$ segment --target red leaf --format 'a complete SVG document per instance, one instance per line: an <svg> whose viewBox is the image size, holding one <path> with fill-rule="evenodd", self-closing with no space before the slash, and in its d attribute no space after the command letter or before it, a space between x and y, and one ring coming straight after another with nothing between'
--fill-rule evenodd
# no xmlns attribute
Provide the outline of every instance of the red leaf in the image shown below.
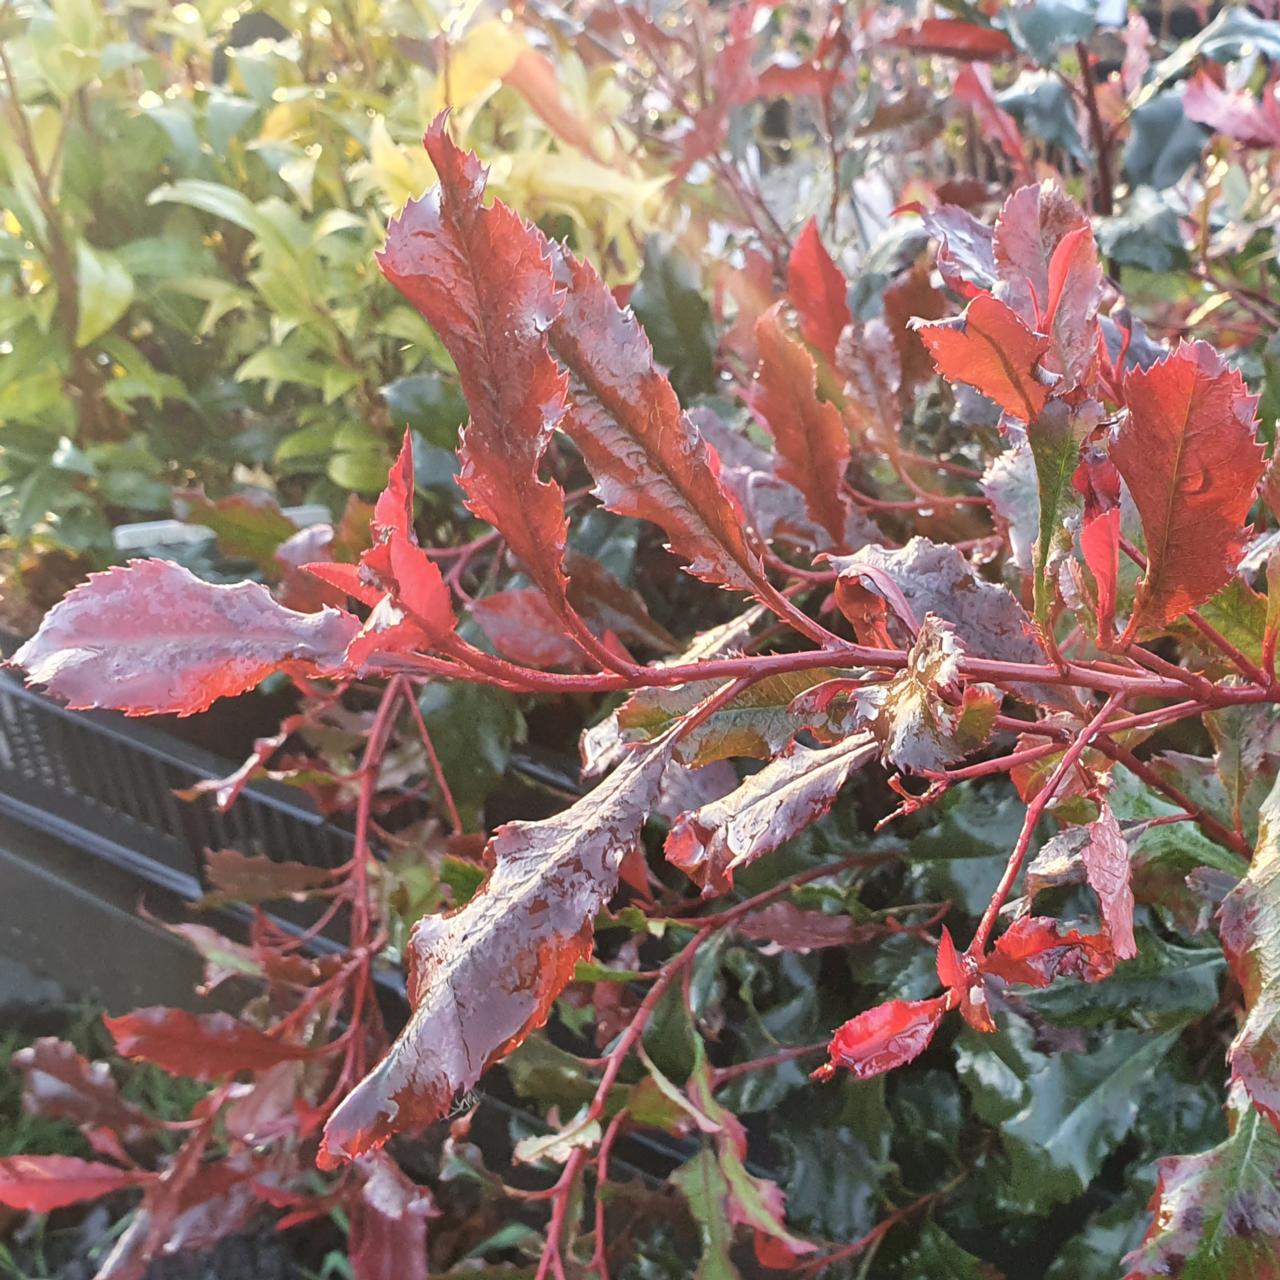
<svg viewBox="0 0 1280 1280"><path fill-rule="evenodd" d="M642 824L655 799L671 751L661 748L635 753L594 791L552 819L509 823L499 828L485 853L494 870L467 904L449 914L423 917L415 927L410 944L408 989L413 1016L386 1056L344 1100L329 1118L319 1162L327 1168L379 1147L395 1132L428 1124L446 1113L455 1094L472 1086L489 1065L519 1045L530 1031L541 1025L578 964L591 954L594 917L616 889L620 861L637 842Z"/></svg>
<svg viewBox="0 0 1280 1280"><path fill-rule="evenodd" d="M429 1190L413 1183L385 1153L379 1152L359 1162L360 1181L354 1184L346 1202L349 1219L348 1254L355 1280L428 1280L427 1249L427 1220L437 1214Z"/></svg>
<svg viewBox="0 0 1280 1280"><path fill-rule="evenodd" d="M562 250L561 277L568 290L563 310L550 329L551 348L570 373L570 403L561 425L575 442L596 482L596 495L611 512L655 522L666 533L672 551L690 561L689 571L705 581L748 592L765 579L759 557L744 535L742 513L720 481L718 460L681 409L668 379L655 369L650 345L633 313L622 311L593 268Z"/></svg>
<svg viewBox="0 0 1280 1280"><path fill-rule="evenodd" d="M833 747L816 750L796 745L747 779L728 796L681 815L672 826L665 845L666 858L702 887L706 895L728 891L732 886L735 871L774 850L827 813L850 775L876 757L877 747L867 734L856 735Z"/></svg>
<svg viewBox="0 0 1280 1280"><path fill-rule="evenodd" d="M395 532L389 542L391 566L395 585L394 596L431 643L437 644L453 632L456 626L449 590L445 584L438 568L422 548L402 533Z"/></svg>
<svg viewBox="0 0 1280 1280"><path fill-rule="evenodd" d="M1031 175L1032 168L1024 147L1021 132L1015 119L995 101L990 68L984 65L965 65L957 74L953 89L954 100L970 106L979 125L986 136L996 141L1011 162L1021 178L1026 179Z"/></svg>
<svg viewBox="0 0 1280 1280"><path fill-rule="evenodd" d="M927 1047L939 1027L945 1008L945 996L917 1001L892 1000L868 1010L845 1023L834 1032L828 1050L830 1061L812 1073L814 1079L829 1080L839 1066L847 1068L859 1079L867 1079L912 1061Z"/></svg>
<svg viewBox="0 0 1280 1280"><path fill-rule="evenodd" d="M923 264L916 264L883 292L884 320L888 327L898 354L902 388L908 392L933 375L932 363L919 335L910 323L913 319L936 320L945 316L949 309L943 294L930 283L929 273Z"/></svg>
<svg viewBox="0 0 1280 1280"><path fill-rule="evenodd" d="M1097 348L1097 310L1101 294L1102 275L1090 220L1081 208L1052 183L1023 187L1007 199L996 223L993 244L996 266L1001 278L1000 294L1032 325L1050 335L1052 342L1044 367L1063 375L1063 383L1054 389L1057 395L1093 381Z"/></svg>
<svg viewBox="0 0 1280 1280"><path fill-rule="evenodd" d="M106 1063L88 1061L68 1042L46 1036L13 1054L12 1067L24 1076L23 1108L33 1114L69 1119L82 1126L105 1126L128 1143L155 1128L147 1115L123 1099Z"/></svg>
<svg viewBox="0 0 1280 1280"><path fill-rule="evenodd" d="M937 972L940 981L952 994L965 1021L976 1030L986 1033L995 1032L996 1026L987 1003L984 974L978 964L970 955L958 953L948 929L943 926L936 959Z"/></svg>
<svg viewBox="0 0 1280 1280"><path fill-rule="evenodd" d="M1109 452L1131 492L1142 520L1148 564L1124 638L1144 630L1159 629L1210 597L1234 576L1249 530L1245 523L1264 466L1263 449L1256 439L1255 398L1249 394L1239 373L1228 367L1207 343L1185 343L1147 370L1132 368L1123 382L1128 411Z"/></svg>
<svg viewBox="0 0 1280 1280"><path fill-rule="evenodd" d="M674 169L672 182L681 182L697 162L719 149L725 137L730 110L751 101L757 93L757 82L751 64L754 43L752 23L756 6L754 0L734 6L730 16L727 34L712 66L710 78L714 90L695 115L691 127L682 140L680 161Z"/></svg>
<svg viewBox="0 0 1280 1280"><path fill-rule="evenodd" d="M1014 310L994 297L976 296L959 319L918 325L917 330L940 372L950 381L968 384L994 401L1006 412L1026 422L1032 421L1045 405L1049 388L1036 377L1035 368L1049 347L1049 338L1032 332Z"/></svg>
<svg viewBox="0 0 1280 1280"><path fill-rule="evenodd" d="M936 958L936 967L939 980L945 987L952 988L962 985L966 980L966 976L949 930L943 926Z"/></svg>
<svg viewBox="0 0 1280 1280"><path fill-rule="evenodd" d="M144 560L92 575L49 612L36 635L15 654L12 662L24 668L31 683L42 683L74 709L113 708L131 715L174 713L183 716L202 711L217 699L246 692L271 673L285 668L330 674L343 666L343 651L360 626L353 616L331 609L307 615L284 608L259 584L216 585L202 581L185 568L163 560Z"/></svg>
<svg viewBox="0 0 1280 1280"><path fill-rule="evenodd" d="M794 63L784 63L776 61L763 69L759 74L757 87L760 98L816 96L826 97L840 80L839 66L826 66L815 59Z"/></svg>
<svg viewBox="0 0 1280 1280"><path fill-rule="evenodd" d="M354 564L322 561L304 564L301 569L340 591L372 608L381 598L382 592L366 583L361 576L360 568ZM366 556L374 553L370 548Z"/></svg>
<svg viewBox="0 0 1280 1280"><path fill-rule="evenodd" d="M374 604L393 579L390 555L390 542L397 533L414 541L413 521L414 499L414 466L411 431L406 427L398 457L389 469L387 483L375 503L370 523L372 545L360 556L360 579L374 598L349 592L367 604Z"/></svg>
<svg viewBox="0 0 1280 1280"><path fill-rule="evenodd" d="M348 645L346 655L348 664L353 670L361 671L373 658L410 652L429 646L428 636L394 603L391 595L387 594L379 599L359 632Z"/></svg>
<svg viewBox="0 0 1280 1280"><path fill-rule="evenodd" d="M531 589L518 589L501 592L474 600L470 607L471 616L500 654L513 661L537 667L574 666L581 660L581 652L568 638L541 592Z"/></svg>
<svg viewBox="0 0 1280 1280"><path fill-rule="evenodd" d="M801 490L810 516L826 530L837 548L844 543L848 512L847 501L841 489L850 455L849 437L837 407L817 397L815 364L803 346L785 333L778 304L762 316L755 327L760 363L750 395L751 407L773 436L779 460L777 475Z"/></svg>
<svg viewBox="0 0 1280 1280"><path fill-rule="evenodd" d="M899 31L885 40L886 44L916 52L985 62L1009 56L1015 52L1013 43L1003 31L952 18L928 18L920 22L914 29Z"/></svg>
<svg viewBox="0 0 1280 1280"><path fill-rule="evenodd" d="M1088 982L1098 981L1113 972L1115 958L1108 938L1102 934L1084 935L1073 929L1063 931L1061 922L1048 917L1024 917L1013 924L1000 938L984 963L985 971L1010 982L1046 987L1058 976L1076 977Z"/></svg>
<svg viewBox="0 0 1280 1280"><path fill-rule="evenodd" d="M154 1180L155 1175L144 1170L128 1170L68 1156L49 1155L45 1156L17 1156L0 1159L0 1203L10 1208L29 1212L46 1213L70 1205L96 1199L112 1192Z"/></svg>
<svg viewBox="0 0 1280 1280"><path fill-rule="evenodd" d="M1088 837L1082 853L1088 883L1099 899L1101 917L1117 960L1133 959L1138 953L1133 931L1134 900L1131 885L1131 871L1129 850L1121 830L1109 806L1104 802L1098 819L1087 827Z"/></svg>
<svg viewBox="0 0 1280 1280"><path fill-rule="evenodd" d="M953 204L942 204L930 211L913 205L907 207L919 213L926 229L939 242L938 267L946 286L968 300L994 288L997 283L992 230L965 209Z"/></svg>
<svg viewBox="0 0 1280 1280"><path fill-rule="evenodd" d="M1280 147L1280 104L1272 85L1268 84L1260 99L1255 99L1247 92L1227 92L1216 84L1208 70L1202 68L1185 86L1182 98L1183 111L1188 119L1206 125L1216 132L1250 147Z"/></svg>
<svg viewBox="0 0 1280 1280"><path fill-rule="evenodd" d="M278 861L262 855L246 855L229 848L220 850L207 850L205 854L206 877L215 892L202 900L207 906L212 898L251 904L307 894L333 881L333 874L324 868L293 861Z"/></svg>
<svg viewBox="0 0 1280 1280"><path fill-rule="evenodd" d="M1085 498L1080 537L1082 554L1097 586L1097 618L1099 643L1107 643L1113 638L1119 568L1119 545L1121 529L1121 501L1120 475L1111 460L1092 449L1087 449L1072 478L1072 486Z"/></svg>
<svg viewBox="0 0 1280 1280"><path fill-rule="evenodd" d="M837 343L841 333L851 320L847 299L848 283L823 244L816 220L811 218L798 237L788 262L787 275L788 296L799 318L804 339L825 356L829 363L834 363Z"/></svg>
<svg viewBox="0 0 1280 1280"><path fill-rule="evenodd" d="M542 236L502 202L483 205L485 175L476 157L459 149L446 134L443 114L431 126L423 141L441 182L433 194L407 204L400 217L390 223L386 245L378 259L383 272L435 329L454 361L472 418L462 433L460 483L471 511L501 531L512 551L557 609L563 607L565 584L561 566L567 528L560 485L538 479L538 467L564 406L564 379L548 352L544 333L560 306Z"/></svg>
<svg viewBox="0 0 1280 1280"><path fill-rule="evenodd" d="M119 1017L104 1016L103 1021L122 1056L146 1061L172 1073L208 1081L245 1070L258 1071L284 1061L308 1057L310 1049L273 1038L223 1012L193 1015L182 1010L157 1006L139 1009Z"/></svg>

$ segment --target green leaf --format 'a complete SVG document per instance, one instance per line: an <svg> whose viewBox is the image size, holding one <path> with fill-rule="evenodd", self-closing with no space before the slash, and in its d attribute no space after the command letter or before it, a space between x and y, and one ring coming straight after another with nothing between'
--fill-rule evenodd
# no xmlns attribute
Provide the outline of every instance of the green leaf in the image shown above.
<svg viewBox="0 0 1280 1280"><path fill-rule="evenodd" d="M686 765L699 766L736 756L766 759L784 747L803 723L789 712L790 703L804 691L839 674L826 668L775 675L757 682L692 730L677 745L675 758ZM701 681L669 688L654 687L639 690L617 711L617 722L623 742L646 742L658 737L721 686L715 682Z"/></svg>
<svg viewBox="0 0 1280 1280"><path fill-rule="evenodd" d="M1166 1029L1182 1026L1208 1014L1218 1001L1225 961L1218 946L1186 947L1166 941L1154 933L1139 931L1139 955L1133 960L1118 964L1113 974L1103 983L1088 984L1076 979L1060 979L1045 990L1027 992L1022 1001L1049 1021L1062 1025L1099 1026L1111 1021L1130 1022L1144 1029Z"/></svg>
<svg viewBox="0 0 1280 1280"><path fill-rule="evenodd" d="M1028 425L1027 432L1037 477L1039 501L1039 517L1033 577L1035 618L1043 625L1054 602L1055 592L1048 572L1055 552L1071 542L1063 527L1065 519L1079 503L1070 483L1079 460L1080 446L1097 421L1097 412L1072 411L1063 400L1050 400L1036 420Z"/></svg>
<svg viewBox="0 0 1280 1280"><path fill-rule="evenodd" d="M1128 1280L1152 1280L1174 1276L1181 1280L1270 1280L1277 1275L1277 1260L1280 1256L1280 1135L1265 1118L1241 1099L1233 1134L1218 1146L1198 1155L1168 1157L1158 1161L1159 1181L1154 1221L1146 1241L1125 1259Z"/></svg>
<svg viewBox="0 0 1280 1280"><path fill-rule="evenodd" d="M1063 45L1071 45L1091 37L1096 23L1097 0L1034 0L1031 4L1010 7L1006 12L1007 27L1016 44L1026 52L1042 67L1050 67Z"/></svg>
<svg viewBox="0 0 1280 1280"><path fill-rule="evenodd" d="M455 385L434 374L414 374L397 379L383 387L380 393L386 404L393 424L399 430L408 425L431 444L452 450L457 447L459 430L468 417L466 403Z"/></svg>
<svg viewBox="0 0 1280 1280"><path fill-rule="evenodd" d="M702 283L696 268L676 250L671 240L655 236L646 243L643 269L629 300L649 339L657 362L667 368L672 383L683 404L714 389L714 339L710 308L702 293Z"/></svg>
<svg viewBox="0 0 1280 1280"><path fill-rule="evenodd" d="M900 1274L904 1279L921 1280L926 1277L936 1280L988 1280L992 1273L982 1260L959 1246L948 1234L935 1224L929 1222L921 1232L916 1246L902 1262Z"/></svg>
<svg viewBox="0 0 1280 1280"><path fill-rule="evenodd" d="M1132 185L1152 187L1157 192L1174 186L1199 158L1209 134L1208 130L1185 117L1179 92L1171 90L1157 95L1137 108L1129 117L1129 141L1123 157L1124 172Z"/></svg>
<svg viewBox="0 0 1280 1280"><path fill-rule="evenodd" d="M1047 1058L1030 1047L1029 1030L1009 1015L1009 1026L994 1035L979 1035L966 1028L958 1043L957 1069L974 1097L975 1109L989 1122L999 1124L1004 1147L1011 1161L1011 1192L1026 1211L1039 1213L1083 1193L1100 1170L1105 1159L1130 1130L1155 1071L1178 1037L1175 1030L1150 1037L1136 1032L1112 1032L1094 1052L1061 1052Z"/></svg>
<svg viewBox="0 0 1280 1280"><path fill-rule="evenodd" d="M77 262L76 266L78 319L75 346L86 347L113 326L129 308L135 295L133 279L113 254L93 247L83 240L77 244Z"/></svg>
<svg viewBox="0 0 1280 1280"><path fill-rule="evenodd" d="M481 807L508 767L512 745L524 737L524 723L513 695L485 685L457 683L427 685L419 699L419 706L432 737L442 768L467 829L478 829Z"/></svg>
<svg viewBox="0 0 1280 1280"><path fill-rule="evenodd" d="M330 458L327 468L328 477L335 484L348 491L364 494L376 494L385 486L387 475L388 459L385 451L376 447L364 450L337 453Z"/></svg>
<svg viewBox="0 0 1280 1280"><path fill-rule="evenodd" d="M234 224L252 233L267 248L287 257L294 257L293 234L297 228L288 220L281 217L269 201L257 206L242 193L222 184L196 179L182 179L174 183L158 187L148 195L147 204L176 203L190 206Z"/></svg>
<svg viewBox="0 0 1280 1280"><path fill-rule="evenodd" d="M671 1175L671 1180L681 1191L698 1226L701 1240L701 1253L694 1280L739 1280L739 1275L730 1258L733 1230L728 1214L729 1185L712 1149L705 1148Z"/></svg>

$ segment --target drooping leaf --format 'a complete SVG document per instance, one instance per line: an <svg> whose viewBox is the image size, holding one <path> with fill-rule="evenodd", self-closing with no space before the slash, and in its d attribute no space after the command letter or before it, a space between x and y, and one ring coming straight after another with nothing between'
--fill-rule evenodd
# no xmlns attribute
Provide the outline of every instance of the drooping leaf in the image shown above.
<svg viewBox="0 0 1280 1280"><path fill-rule="evenodd" d="M1192 1280L1274 1280L1280 1277L1280 1137L1264 1117L1247 1104L1235 1107L1233 1132L1223 1143L1197 1155L1162 1157L1157 1163L1159 1182L1151 1207L1155 1217L1144 1242L1124 1259L1127 1280L1155 1280L1173 1275Z"/></svg>
<svg viewBox="0 0 1280 1280"><path fill-rule="evenodd" d="M939 1027L945 1008L945 997L916 1001L892 1000L861 1013L837 1029L829 1045L829 1061L812 1074L816 1080L830 1080L838 1067L848 1068L858 1079L866 1079L910 1062L926 1049Z"/></svg>
<svg viewBox="0 0 1280 1280"><path fill-rule="evenodd" d="M997 298L981 295L975 298L958 319L920 324L916 329L940 373L951 382L965 383L990 398L1006 412L1026 423L1032 421L1043 409L1050 388L1037 376L1037 367L1049 347L1049 339L1032 331L1015 311Z"/></svg>
<svg viewBox="0 0 1280 1280"><path fill-rule="evenodd" d="M699 1228L701 1251L697 1269L693 1274L694 1280L739 1280L739 1274L729 1255L733 1240L733 1226L728 1213L728 1183L712 1149L704 1148L672 1174L672 1180L682 1193Z"/></svg>
<svg viewBox="0 0 1280 1280"><path fill-rule="evenodd" d="M672 551L689 561L689 571L706 581L748 592L764 575L758 554L746 541L739 510L718 477L718 461L682 410L670 383L654 366L651 346L633 315L622 310L593 268L562 250L558 269L568 290L562 311L550 328L551 348L570 374L570 400L561 426L576 444L595 479L597 497L611 512L655 522L666 534Z"/></svg>
<svg viewBox="0 0 1280 1280"><path fill-rule="evenodd" d="M816 218L811 218L798 236L788 261L787 285L789 298L798 315L804 339L834 365L839 336L851 319L847 298L848 284L823 244Z"/></svg>
<svg viewBox="0 0 1280 1280"><path fill-rule="evenodd" d="M234 849L206 850L204 862L205 873L214 893L206 897L205 904L212 897L244 903L257 903L306 894L330 882L333 874L325 868L294 861L278 861L262 855L245 855Z"/></svg>
<svg viewBox="0 0 1280 1280"><path fill-rule="evenodd" d="M833 747L813 749L796 744L725 797L680 816L672 827L665 844L666 857L708 893L727 892L732 886L735 871L772 851L827 813L850 774L868 763L876 754L875 742L866 734L853 736Z"/></svg>
<svg viewBox="0 0 1280 1280"><path fill-rule="evenodd" d="M788 335L782 323L780 304L763 314L755 328L760 360L750 398L751 407L773 436L778 457L777 475L801 490L810 516L828 532L834 545L843 544L848 516L848 502L841 488L850 455L849 437L836 406L818 398L815 364L803 346Z"/></svg>
<svg viewBox="0 0 1280 1280"><path fill-rule="evenodd" d="M1099 818L1088 826L1082 856L1088 883L1098 897L1102 921L1109 936L1116 959L1127 960L1138 955L1133 930L1134 899L1130 881L1130 855L1124 836L1109 806L1103 801Z"/></svg>
<svg viewBox="0 0 1280 1280"><path fill-rule="evenodd" d="M816 685L832 678L838 673L824 667L811 670L781 673L756 682L687 733L676 744L674 758L687 766L700 766L737 756L768 759L783 747L803 724L789 709L797 696ZM713 682L699 682L673 687L650 687L637 690L615 714L623 742L649 742L663 734L719 687Z"/></svg>
<svg viewBox="0 0 1280 1280"><path fill-rule="evenodd" d="M1207 343L1182 341L1175 351L1149 369L1130 369L1123 386L1128 410L1109 453L1129 488L1142 520L1148 564L1125 635L1130 636L1164 626L1214 594L1233 575L1244 548L1247 531L1245 523L1264 464L1262 447L1255 441L1255 397L1249 395L1241 377Z"/></svg>
<svg viewBox="0 0 1280 1280"><path fill-rule="evenodd" d="M163 560L145 560L93 574L48 613L36 635L14 654L13 663L25 669L29 682L42 684L75 709L109 707L133 715L164 713L187 715L206 709L216 699L245 692L273 672L287 668L312 673L334 672L343 666L343 652L360 627L354 616L329 608L307 615L284 608L259 584L216 585L202 581L185 568Z"/></svg>
<svg viewBox="0 0 1280 1280"><path fill-rule="evenodd" d="M309 1057L311 1049L270 1036L224 1012L194 1015L180 1009L155 1006L136 1010L118 1017L104 1016L103 1021L121 1056L147 1061L171 1073L201 1080L212 1080L242 1071L258 1071L282 1062Z"/></svg>
<svg viewBox="0 0 1280 1280"><path fill-rule="evenodd" d="M635 845L671 754L666 746L636 753L591 793L559 815L537 822L511 822L498 829L486 851L494 869L467 905L447 915L424 917L411 937L408 987L413 1016L386 1056L342 1102L327 1122L321 1160L329 1166L379 1147L396 1131L429 1123L446 1113L455 1094L472 1086L491 1063L514 1048L547 1017L554 1000L592 950L594 917L615 890L621 860Z"/></svg>
<svg viewBox="0 0 1280 1280"><path fill-rule="evenodd" d="M69 1119L80 1125L107 1127L127 1143L152 1130L154 1124L142 1110L125 1101L105 1062L91 1062L80 1055L71 1043L51 1037L43 1037L14 1054L10 1065L23 1076L23 1106L29 1113Z"/></svg>
<svg viewBox="0 0 1280 1280"><path fill-rule="evenodd" d="M1260 808L1258 841L1246 877L1228 894L1221 907L1219 931L1232 971L1245 996L1246 1016L1227 1054L1234 1079L1239 1081L1253 1102L1280 1131L1280 778Z"/></svg>
<svg viewBox="0 0 1280 1280"><path fill-rule="evenodd" d="M548 352L545 334L560 305L542 237L503 203L482 204L485 176L476 157L459 149L447 135L443 115L429 129L423 141L441 182L434 194L409 204L390 225L379 263L384 273L432 325L454 360L471 415L460 444L461 482L470 510L500 530L517 558L558 610L564 602L565 582L561 566L566 533L563 493L556 483L539 479L538 469L564 405L565 380Z"/></svg>
<svg viewBox="0 0 1280 1280"><path fill-rule="evenodd" d="M991 734L1001 697L993 690L971 685L961 688L959 662L965 651L953 626L928 613L909 652L907 668L885 683L873 685L854 693L858 722L868 727L880 745L886 760L901 769L937 770L983 745Z"/></svg>
<svg viewBox="0 0 1280 1280"><path fill-rule="evenodd" d="M1082 934L1077 930L1064 927L1060 921L1047 917L1028 916L1015 921L1001 936L983 963L985 971L1009 982L1046 987L1062 974L1092 982L1108 976L1114 968L1115 958L1109 938L1101 934Z"/></svg>
<svg viewBox="0 0 1280 1280"><path fill-rule="evenodd" d="M376 1152L357 1163L359 1179L354 1182L346 1203L349 1219L348 1255L355 1280L428 1280L427 1241L427 1222L436 1212L429 1190L413 1183L384 1152Z"/></svg>
<svg viewBox="0 0 1280 1280"><path fill-rule="evenodd" d="M47 1213L66 1206L96 1199L107 1194L151 1181L157 1176L144 1170L123 1169L105 1163L58 1155L23 1156L0 1158L0 1203L12 1209L38 1213Z"/></svg>
<svg viewBox="0 0 1280 1280"><path fill-rule="evenodd" d="M552 611L541 591L526 588L509 590L478 598L469 606L471 616L500 654L513 661L537 667L571 666L581 658L580 651L566 635L560 621Z"/></svg>

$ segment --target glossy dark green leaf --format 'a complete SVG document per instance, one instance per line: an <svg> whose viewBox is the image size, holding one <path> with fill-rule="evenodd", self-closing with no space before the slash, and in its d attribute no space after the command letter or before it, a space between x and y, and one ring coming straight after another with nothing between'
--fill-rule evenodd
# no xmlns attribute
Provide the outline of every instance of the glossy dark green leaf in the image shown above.
<svg viewBox="0 0 1280 1280"><path fill-rule="evenodd" d="M419 704L449 786L468 830L476 829L481 808L507 770L512 745L524 738L524 722L514 697L505 691L477 683L430 683L420 695Z"/></svg>
<svg viewBox="0 0 1280 1280"><path fill-rule="evenodd" d="M1180 94L1170 90L1157 95L1137 108L1129 118L1129 141L1124 153L1123 165L1126 176L1134 186L1144 185L1162 191L1176 184L1199 157L1210 132L1187 119L1183 111Z"/></svg>
<svg viewBox="0 0 1280 1280"><path fill-rule="evenodd" d="M655 235L646 245L642 272L632 292L630 304L648 336L657 363L665 367L682 403L714 390L714 338L709 307L698 271L669 241Z"/></svg>
<svg viewBox="0 0 1280 1280"><path fill-rule="evenodd" d="M382 387L380 392L396 431L407 426L420 433L425 440L436 446L453 450L457 445L458 431L468 418L466 404L455 384L447 382L437 374L412 374L397 379Z"/></svg>
<svg viewBox="0 0 1280 1280"><path fill-rule="evenodd" d="M1060 1052L1047 1057L1030 1046L1029 1029L1008 1015L995 1035L979 1035L966 1028L957 1045L957 1067L980 1115L1000 1127L1001 1139L1011 1163L1011 1192L1027 1212L1041 1212L1083 1193L1100 1170L1105 1159L1129 1131L1160 1064L1176 1039L1176 1031L1147 1036L1137 1032L1111 1032L1092 1052Z"/></svg>
<svg viewBox="0 0 1280 1280"><path fill-rule="evenodd" d="M1024 1003L1050 1021L1061 1025L1100 1026L1111 1021L1130 1023L1142 1029L1162 1029L1181 1026L1209 1013L1218 1000L1226 962L1217 946L1185 947L1167 941L1152 932L1140 931L1138 958L1119 964L1106 982L1090 984L1071 978L1060 979L1047 989L1025 993Z"/></svg>

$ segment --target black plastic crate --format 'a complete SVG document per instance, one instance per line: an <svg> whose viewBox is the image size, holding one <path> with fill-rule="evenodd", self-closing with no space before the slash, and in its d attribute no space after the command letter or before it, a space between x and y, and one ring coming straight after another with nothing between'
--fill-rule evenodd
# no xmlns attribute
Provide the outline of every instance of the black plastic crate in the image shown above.
<svg viewBox="0 0 1280 1280"><path fill-rule="evenodd" d="M122 716L104 712L73 712L27 687L12 673L0 673L0 816L54 836L128 870L146 882L193 900L205 890L202 851L221 847L324 867L337 867L351 855L352 836L307 807L294 791L268 782L250 784L226 813L219 813L210 796L184 802L173 793L201 781L225 776L236 765Z"/></svg>

